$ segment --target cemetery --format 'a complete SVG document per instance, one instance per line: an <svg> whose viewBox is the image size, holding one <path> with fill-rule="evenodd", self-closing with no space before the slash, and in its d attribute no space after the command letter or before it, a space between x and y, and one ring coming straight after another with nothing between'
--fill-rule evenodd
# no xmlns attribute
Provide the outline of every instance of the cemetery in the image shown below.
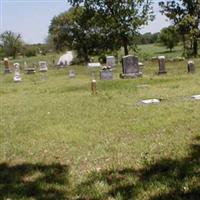
<svg viewBox="0 0 200 200"><path fill-rule="evenodd" d="M0 173L0 200L170 200L200 200L200 33L200 2L195 0L164 1L147 0L125 1L72 0L62 1L17 1L2 1L0 8L2 12L0 36Z"/></svg>
<svg viewBox="0 0 200 200"><path fill-rule="evenodd" d="M124 69L124 63L118 62L112 71L106 67L93 67L91 75L91 68L85 65L71 65L66 68L57 69L53 64L51 57L38 57L37 60L26 59L11 61L14 65L11 69L12 73L3 74L3 61L1 64L2 74L0 75L1 83L0 89L2 110L1 136L2 146L1 157L3 162L13 161L19 163L47 163L62 163L63 173L67 175L65 165L70 167L72 176L78 186L77 194L85 198L92 198L98 194L104 195L104 190L111 189L116 184L132 184L138 176L131 172L123 173L119 170L142 169L148 170L147 164L150 168L158 164L160 169L167 166L172 167L171 162L181 162L182 168L187 163L188 151L188 144L195 142L198 146L198 140L193 140L199 131L199 115L200 103L199 99L200 91L199 87L200 83L200 59L192 59L196 69L194 73L188 73L188 61L165 62L167 73L159 75L160 62L144 61L144 66L142 70L142 76L125 79L121 79L119 75L133 69ZM92 192L88 192L84 182L93 170L99 178L90 180L95 182L88 186ZM31 75L26 74L25 62L30 65L36 64L35 73ZM42 59L48 66L48 72L40 72L39 63ZM106 181L104 186L99 183L108 177L112 175L114 179L110 186ZM141 193L137 193L138 199L143 199L144 188L139 183L138 188ZM115 177L125 177L124 183L115 182ZM185 170L186 183L190 184L191 177ZM46 74L49 78L41 82L40 74ZM20 79L17 85L12 79L20 74ZM111 75L100 74L107 71L112 72L112 79L107 78ZM129 66L138 67L134 61L132 66L130 61ZM55 169L50 164L48 169ZM149 179L154 183L153 177ZM168 176L164 179L168 182ZM165 160L170 157L169 161Z"/></svg>

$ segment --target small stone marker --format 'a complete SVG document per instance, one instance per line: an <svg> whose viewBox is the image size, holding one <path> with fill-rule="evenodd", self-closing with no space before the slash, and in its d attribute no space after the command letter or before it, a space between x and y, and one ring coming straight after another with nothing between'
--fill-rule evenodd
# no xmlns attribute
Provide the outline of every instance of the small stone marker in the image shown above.
<svg viewBox="0 0 200 200"><path fill-rule="evenodd" d="M69 78L75 78L76 75L74 70L69 70Z"/></svg>
<svg viewBox="0 0 200 200"><path fill-rule="evenodd" d="M4 74L11 73L11 71L8 58L4 58Z"/></svg>
<svg viewBox="0 0 200 200"><path fill-rule="evenodd" d="M200 95L194 95L193 94L192 99L199 100L200 100Z"/></svg>
<svg viewBox="0 0 200 200"><path fill-rule="evenodd" d="M158 58L159 70L158 74L160 75L161 74L166 74L167 73L165 69L165 59L166 61L165 56L159 56Z"/></svg>
<svg viewBox="0 0 200 200"><path fill-rule="evenodd" d="M111 67L112 68L116 66L115 61L115 57L113 56L107 56L106 59L106 65L107 67Z"/></svg>
<svg viewBox="0 0 200 200"><path fill-rule="evenodd" d="M20 82L21 80L20 69L19 65L20 67L19 63L14 63L15 74L13 78L14 82Z"/></svg>
<svg viewBox="0 0 200 200"><path fill-rule="evenodd" d="M195 68L194 61L190 61L192 60L188 61L188 73L194 73L195 72Z"/></svg>
<svg viewBox="0 0 200 200"><path fill-rule="evenodd" d="M39 61L39 72L47 72L48 71L47 62L45 61Z"/></svg>
<svg viewBox="0 0 200 200"><path fill-rule="evenodd" d="M97 93L96 90L96 80L94 78L91 83L91 88L92 94L96 94Z"/></svg>
<svg viewBox="0 0 200 200"><path fill-rule="evenodd" d="M137 57L130 55L126 55L128 56L124 56L122 60L122 74L120 74L120 78L134 78L142 76L142 72L141 74L140 69L138 62L138 57Z"/></svg>
<svg viewBox="0 0 200 200"><path fill-rule="evenodd" d="M160 100L158 99L149 99L145 100L141 100L141 103L144 104L159 104L160 102Z"/></svg>
<svg viewBox="0 0 200 200"><path fill-rule="evenodd" d="M98 61L97 63L88 63L88 67L91 68L96 68L101 67L101 65Z"/></svg>

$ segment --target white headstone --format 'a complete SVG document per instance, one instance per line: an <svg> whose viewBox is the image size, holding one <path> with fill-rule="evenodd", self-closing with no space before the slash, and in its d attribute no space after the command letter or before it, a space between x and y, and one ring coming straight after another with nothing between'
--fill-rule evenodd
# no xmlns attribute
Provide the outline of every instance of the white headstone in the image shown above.
<svg viewBox="0 0 200 200"><path fill-rule="evenodd" d="M20 66L19 63L14 63L14 67L15 73L13 78L14 82L20 82L21 80L20 70Z"/></svg>
<svg viewBox="0 0 200 200"><path fill-rule="evenodd" d="M148 99L144 100L141 100L141 103L146 104L156 104L160 103L160 100L158 99Z"/></svg>
<svg viewBox="0 0 200 200"><path fill-rule="evenodd" d="M101 65L98 61L97 63L88 63L88 67L90 68L94 68L101 67Z"/></svg>
<svg viewBox="0 0 200 200"><path fill-rule="evenodd" d="M66 54L62 55L59 59L58 64L57 62L57 66L61 66L62 67L71 65L71 64L73 60L73 55L72 51L67 51Z"/></svg>
<svg viewBox="0 0 200 200"><path fill-rule="evenodd" d="M42 72L47 72L48 71L47 62L45 61L39 61L39 71Z"/></svg>

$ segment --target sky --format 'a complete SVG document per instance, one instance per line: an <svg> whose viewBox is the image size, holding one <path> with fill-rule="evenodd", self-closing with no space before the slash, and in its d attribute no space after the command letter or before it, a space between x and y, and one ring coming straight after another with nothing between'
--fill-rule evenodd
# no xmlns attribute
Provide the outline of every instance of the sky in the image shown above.
<svg viewBox="0 0 200 200"><path fill-rule="evenodd" d="M69 4L64 0L0 0L0 34L6 30L10 30L16 33L21 33L22 37L25 42L30 44L37 43L44 43L45 39L48 34L48 28L53 17L69 9ZM156 17L154 21L149 23L149 25L141 29L141 33L150 32L154 33L160 31L160 29L169 25L169 21L163 16L159 13L158 0L155 0L154 10Z"/></svg>

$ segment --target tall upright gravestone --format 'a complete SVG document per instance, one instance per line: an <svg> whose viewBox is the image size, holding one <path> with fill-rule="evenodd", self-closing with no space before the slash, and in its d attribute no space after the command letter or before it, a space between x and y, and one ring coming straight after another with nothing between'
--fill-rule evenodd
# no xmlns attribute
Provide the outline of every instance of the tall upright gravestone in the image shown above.
<svg viewBox="0 0 200 200"><path fill-rule="evenodd" d="M133 56L131 55L127 55L122 58L122 73L120 74L120 78L134 78L142 76L142 72L140 72L140 68L138 62L138 57Z"/></svg>
<svg viewBox="0 0 200 200"><path fill-rule="evenodd" d="M159 72L158 71L159 76L161 74L166 74L167 72L166 73L165 63L165 59L166 61L165 56L158 56Z"/></svg>

